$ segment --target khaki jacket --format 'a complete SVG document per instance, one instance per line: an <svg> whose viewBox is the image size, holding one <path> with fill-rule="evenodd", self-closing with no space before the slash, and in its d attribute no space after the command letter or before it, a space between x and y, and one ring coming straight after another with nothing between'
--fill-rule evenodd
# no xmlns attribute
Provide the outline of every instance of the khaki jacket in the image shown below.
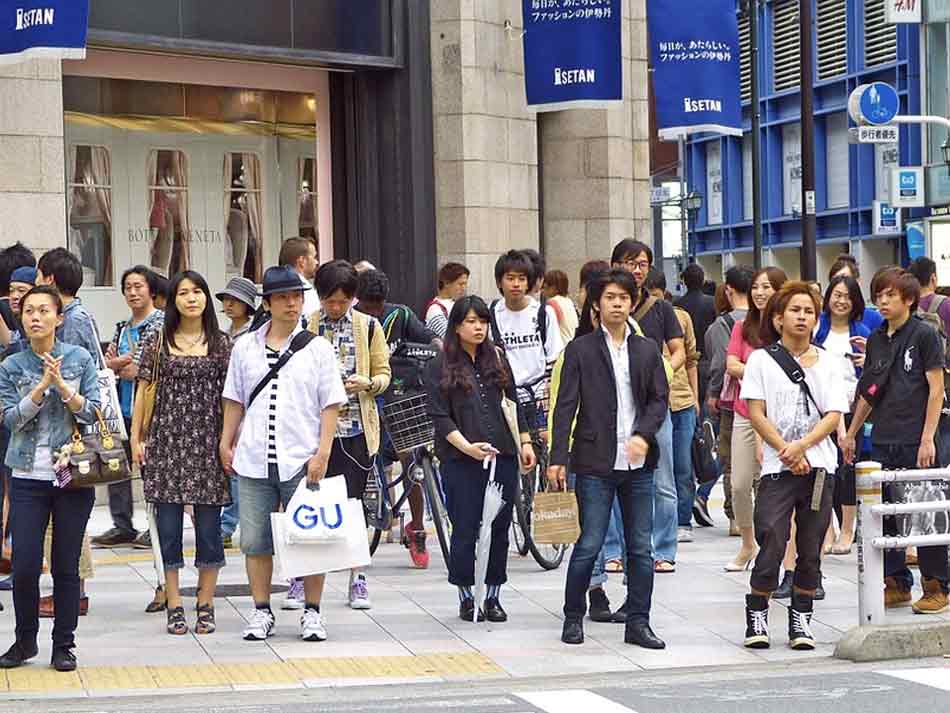
<svg viewBox="0 0 950 713"><path fill-rule="evenodd" d="M379 451L381 425L375 399L388 389L392 375L389 360L389 350L382 327L374 318L354 309L352 315L356 353L356 373L371 380L370 389L359 394L360 412L369 455L374 455ZM316 334L322 315L318 309L308 317L308 330ZM375 322L371 345L369 341L369 324Z"/></svg>
<svg viewBox="0 0 950 713"><path fill-rule="evenodd" d="M697 349L696 336L690 315L683 309L676 307L674 311L684 334L686 357L685 363L673 373L673 377L670 383L670 411L677 412L696 405L696 400L689 382L688 369L697 367L700 355ZM664 359L669 365L670 352L664 344Z"/></svg>

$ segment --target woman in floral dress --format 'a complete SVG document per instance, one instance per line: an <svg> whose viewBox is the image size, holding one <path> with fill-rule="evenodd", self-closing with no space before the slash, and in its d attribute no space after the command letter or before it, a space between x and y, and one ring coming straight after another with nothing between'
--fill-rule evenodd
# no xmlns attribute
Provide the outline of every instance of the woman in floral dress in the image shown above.
<svg viewBox="0 0 950 713"><path fill-rule="evenodd" d="M156 506L157 527L166 576L167 633L180 636L189 632L180 595L179 570L184 567L182 540L184 509L193 506L197 549L195 566L199 571L196 634L211 634L215 629L213 599L219 570L226 563L220 528L221 508L230 503L229 481L219 458L218 445L223 421L221 396L230 358L230 340L219 329L209 288L204 278L194 271L183 271L171 281L163 331L146 344L140 367L131 434L133 459L142 466L145 499ZM156 358L158 385L154 411L148 433L143 432L145 389L152 376Z"/></svg>

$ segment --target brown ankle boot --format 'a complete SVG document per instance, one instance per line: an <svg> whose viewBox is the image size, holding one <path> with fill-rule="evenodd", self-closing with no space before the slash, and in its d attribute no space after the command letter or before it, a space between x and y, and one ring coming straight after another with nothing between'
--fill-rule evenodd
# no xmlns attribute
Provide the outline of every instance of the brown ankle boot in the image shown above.
<svg viewBox="0 0 950 713"><path fill-rule="evenodd" d="M931 579L923 578L923 595L918 601L913 604L913 611L918 614L938 614L950 610L950 606L947 595L943 590L939 581L935 579Z"/></svg>
<svg viewBox="0 0 950 713"><path fill-rule="evenodd" d="M907 606L911 603L912 597L910 592L902 589L895 578L891 577L886 577L884 581L885 585L884 597L885 603L885 608L895 608Z"/></svg>

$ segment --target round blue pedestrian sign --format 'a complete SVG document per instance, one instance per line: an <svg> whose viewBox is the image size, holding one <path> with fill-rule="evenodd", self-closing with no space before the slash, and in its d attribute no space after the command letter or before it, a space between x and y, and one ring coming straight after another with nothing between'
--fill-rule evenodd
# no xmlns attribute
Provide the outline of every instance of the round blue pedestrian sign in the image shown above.
<svg viewBox="0 0 950 713"><path fill-rule="evenodd" d="M863 85L863 91L860 96L860 115L867 124L880 125L889 124L898 113L900 108L900 101L897 92L891 85L881 82L877 82L867 85Z"/></svg>

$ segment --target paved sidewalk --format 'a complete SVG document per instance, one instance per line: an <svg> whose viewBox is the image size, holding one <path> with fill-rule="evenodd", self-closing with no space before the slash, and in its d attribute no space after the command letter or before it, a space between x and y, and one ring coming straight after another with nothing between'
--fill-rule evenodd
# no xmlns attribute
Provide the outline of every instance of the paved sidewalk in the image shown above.
<svg viewBox="0 0 950 713"><path fill-rule="evenodd" d="M711 665L748 664L830 656L840 635L857 623L856 556L824 558L826 600L816 604L814 631L821 645L812 653L791 652L785 645L786 613L782 603L772 603L773 649L755 652L741 647L744 630L743 596L747 590L749 573L726 574L721 567L735 554L739 540L726 535L723 515L718 511L719 528L696 528L694 543L681 544L676 573L656 576L652 625L668 644L666 651L654 652L623 644L623 626L585 622L587 641L583 647L567 647L559 642L566 561L558 571L544 572L530 559L512 555L503 600L511 621L502 625L464 623L457 618L457 594L448 584L435 539L430 537L431 565L427 572L410 569L407 551L397 544L381 544L369 576L373 608L365 612L350 611L345 603L346 574L331 574L323 604L331 639L324 643L306 643L298 640L298 612L279 612L282 595L273 597L278 620L277 635L265 642L244 642L240 636L251 601L247 596L219 597L216 603L218 630L214 635L174 637L165 634L165 615L142 612L152 595L155 579L150 553L128 549L95 550L96 576L86 586L91 599L90 615L81 619L78 635L79 674L58 674L48 669L50 622L41 625L40 655L30 666L0 674L0 697L24 697L130 695L165 690L231 690L364 684L369 682L430 681L648 670ZM0 615L0 645L4 650L12 638L14 620L10 593L1 593L5 612ZM241 585L246 583L240 552L232 550L220 584ZM94 512L89 531L97 533L109 528L108 509L101 507ZM624 601L620 575L612 575L607 590L614 607ZM183 586L194 587L198 577L190 567L183 572ZM185 601L188 618L193 623L194 598ZM907 621L915 618L908 609L892 618ZM185 542L193 543L193 532L188 529Z"/></svg>

